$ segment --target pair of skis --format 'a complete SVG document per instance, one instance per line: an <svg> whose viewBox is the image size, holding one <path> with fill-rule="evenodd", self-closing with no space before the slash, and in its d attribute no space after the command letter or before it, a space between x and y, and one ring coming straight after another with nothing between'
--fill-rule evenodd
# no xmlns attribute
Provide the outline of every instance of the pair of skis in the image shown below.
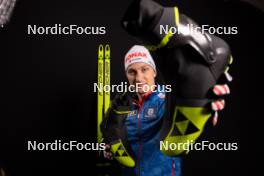
<svg viewBox="0 0 264 176"><path fill-rule="evenodd" d="M97 139L98 143L102 142L102 134L100 129L100 125L103 119L103 118L107 111L110 105L110 91L103 91L105 90L104 87L106 86L110 86L110 45L106 44L108 45L99 45L98 52L98 79L97 84L99 88L97 91L97 104L98 102L97 109Z"/></svg>

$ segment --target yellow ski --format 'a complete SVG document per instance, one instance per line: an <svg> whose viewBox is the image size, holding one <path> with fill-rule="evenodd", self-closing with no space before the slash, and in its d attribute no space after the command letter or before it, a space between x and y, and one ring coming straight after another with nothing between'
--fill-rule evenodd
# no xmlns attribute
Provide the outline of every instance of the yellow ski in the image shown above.
<svg viewBox="0 0 264 176"><path fill-rule="evenodd" d="M99 45L98 52L98 85L99 89L97 91L97 103L98 101L97 110L97 142L100 143L102 142L102 134L100 129L100 125L107 111L110 106L110 45L105 45L105 48L103 45ZM96 165L98 167L98 171L97 175L104 176L110 175L109 174L110 169L111 171L111 163L103 158L99 151L98 156L98 161Z"/></svg>
<svg viewBox="0 0 264 176"><path fill-rule="evenodd" d="M104 78L104 49L103 45L99 45L98 52L98 81L97 81L99 89L97 91L97 104L98 102L97 109L97 139L98 143L100 143L102 139L102 133L101 135L100 125L102 121L103 115L104 111L103 113L104 94L103 89L104 81L103 76Z"/></svg>
<svg viewBox="0 0 264 176"><path fill-rule="evenodd" d="M107 87L107 91L104 91L104 113L106 113L110 105L110 45L106 45L105 48L105 53L104 51L105 56L104 61L104 86L109 87L109 90Z"/></svg>

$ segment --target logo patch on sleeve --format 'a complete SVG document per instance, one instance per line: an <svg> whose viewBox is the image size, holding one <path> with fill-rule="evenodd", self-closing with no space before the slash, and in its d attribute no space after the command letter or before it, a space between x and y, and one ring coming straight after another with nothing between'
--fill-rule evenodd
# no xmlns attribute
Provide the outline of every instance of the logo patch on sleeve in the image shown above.
<svg viewBox="0 0 264 176"><path fill-rule="evenodd" d="M159 98L164 99L165 97L165 93L159 93L158 96Z"/></svg>

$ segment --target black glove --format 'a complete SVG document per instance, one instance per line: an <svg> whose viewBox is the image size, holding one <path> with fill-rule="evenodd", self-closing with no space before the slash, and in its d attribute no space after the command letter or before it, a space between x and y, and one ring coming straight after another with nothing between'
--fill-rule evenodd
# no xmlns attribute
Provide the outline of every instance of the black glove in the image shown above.
<svg viewBox="0 0 264 176"><path fill-rule="evenodd" d="M141 40L151 50L157 54L156 64L161 72L166 84L172 85L172 93L167 93L166 104L167 107L161 132L161 141L167 144L176 143L176 144L183 143L194 142L201 134L208 119L212 116L211 105L214 98L210 93L214 86L218 83L219 79L224 73L232 59L229 47L225 41L215 36L193 30L198 25L185 15L179 14L177 7L163 7L155 2L150 0L136 0L129 7L122 21L123 28L130 34ZM181 154L186 152L182 147L175 150L161 148L164 153L172 156ZM166 27L170 28L175 27L178 31L175 35L170 31L167 33L160 33L160 27Z"/></svg>
<svg viewBox="0 0 264 176"><path fill-rule="evenodd" d="M129 92L121 95L117 95L111 103L111 106L108 111L106 116L103 120L101 125L101 129L104 141L108 144L110 145L110 150L113 154L113 158L114 158L120 163L125 166L130 167L134 167L135 165L134 156L131 148L127 139L127 129L125 123L126 117L130 112L130 106L132 102L131 96L129 96Z"/></svg>

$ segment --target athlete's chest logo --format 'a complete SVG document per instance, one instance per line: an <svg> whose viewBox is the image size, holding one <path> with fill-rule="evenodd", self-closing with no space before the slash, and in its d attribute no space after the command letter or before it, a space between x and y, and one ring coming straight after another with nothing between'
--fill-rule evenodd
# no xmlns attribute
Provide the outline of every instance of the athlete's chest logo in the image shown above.
<svg viewBox="0 0 264 176"><path fill-rule="evenodd" d="M144 113L144 117L148 118L152 118L156 117L157 112L157 108L155 107L149 107L145 109Z"/></svg>

